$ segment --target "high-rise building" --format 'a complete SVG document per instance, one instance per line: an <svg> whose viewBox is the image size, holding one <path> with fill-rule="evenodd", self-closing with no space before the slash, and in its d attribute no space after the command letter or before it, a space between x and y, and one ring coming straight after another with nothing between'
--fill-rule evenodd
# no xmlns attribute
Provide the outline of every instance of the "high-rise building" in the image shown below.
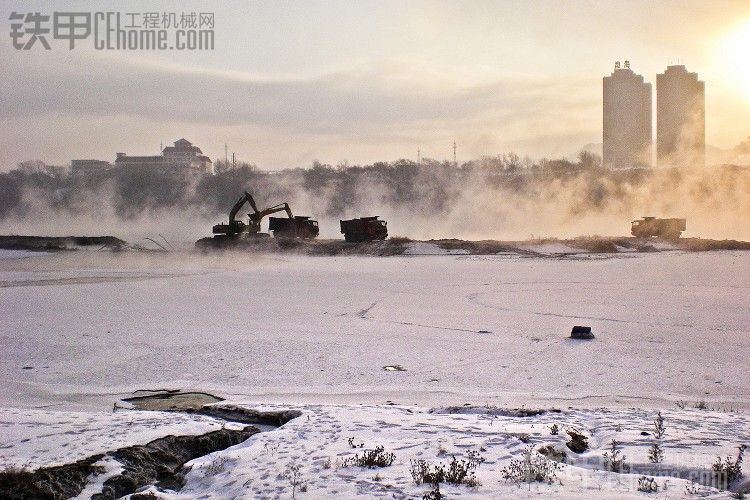
<svg viewBox="0 0 750 500"><path fill-rule="evenodd" d="M684 65L668 66L664 73L657 75L657 164L661 167L672 167L701 166L705 165L705 86L703 81L698 80L697 73L689 73Z"/></svg>
<svg viewBox="0 0 750 500"><path fill-rule="evenodd" d="M644 81L644 77L631 71L629 61L625 61L623 68L618 61L612 74L603 78L603 165L612 168L651 167L652 143L652 85Z"/></svg>

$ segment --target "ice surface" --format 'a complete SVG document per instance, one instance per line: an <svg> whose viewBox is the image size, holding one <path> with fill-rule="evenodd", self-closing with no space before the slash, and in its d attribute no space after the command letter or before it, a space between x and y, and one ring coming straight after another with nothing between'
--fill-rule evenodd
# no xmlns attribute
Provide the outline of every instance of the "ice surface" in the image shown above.
<svg viewBox="0 0 750 500"><path fill-rule="evenodd" d="M26 258L36 256L50 255L46 252L34 252L23 250L0 249L0 259L13 259Z"/></svg>
<svg viewBox="0 0 750 500"><path fill-rule="evenodd" d="M216 391L220 396L242 395L283 402L356 402L528 404L532 402L579 405L659 405L703 399L715 405L746 407L750 401L748 326L750 322L750 254L741 252L682 253L672 252L588 260L459 256L368 258L255 257L237 253L206 260L186 254L151 257L145 262L127 257L97 256L97 262L79 263L75 256L26 259L0 267L0 336L4 348L0 354L0 404L17 406L58 403L76 407L99 405L137 389L174 388ZM597 340L583 344L568 339L571 326L591 325ZM384 371L383 366L399 364L407 371Z"/></svg>

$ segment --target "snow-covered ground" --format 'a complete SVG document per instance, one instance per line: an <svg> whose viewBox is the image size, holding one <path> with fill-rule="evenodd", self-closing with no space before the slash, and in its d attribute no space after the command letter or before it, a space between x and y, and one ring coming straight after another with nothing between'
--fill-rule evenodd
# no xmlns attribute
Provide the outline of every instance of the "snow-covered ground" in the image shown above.
<svg viewBox="0 0 750 500"><path fill-rule="evenodd" d="M717 455L735 457L737 444L750 441L750 420L746 415L678 408L663 411L665 434L660 440L665 461L657 466L647 460L656 411L629 409L601 409L550 411L535 416L520 416L485 407L438 408L430 410L421 407L377 405L240 405L263 410L301 409L302 415L276 430L257 434L239 445L192 460L185 486L178 493L146 488L164 498L292 498L292 483L286 473L291 466L299 466L296 498L421 498L432 486L414 482L411 473L413 461L423 460L431 465L448 464L454 455L459 461L473 451L485 460L476 470L477 486L441 484L441 492L449 498L646 498L646 494L638 492L639 477L655 476L660 498L680 498L688 496L688 488L712 498L730 498L729 494L693 484L689 478L703 479ZM168 433L187 434L216 430L217 423L206 417L187 417L172 413L119 410L113 415L31 410L2 410L0 431L5 447L0 450L0 458L7 464L29 465L68 462L128 444L140 444ZM520 459L529 445L537 450L547 445L566 452L566 462L549 483L527 484L504 480L503 471L513 459ZM348 465L345 460L379 446L395 457L389 467L371 468ZM613 439L617 441L630 473L607 472L602 460ZM91 478L89 494L109 476L118 472L118 463L108 456L96 463L105 466L105 473ZM590 449L576 454L565 446L571 429L587 436Z"/></svg>
<svg viewBox="0 0 750 500"><path fill-rule="evenodd" d="M291 465L300 465L301 479L311 498L353 498L361 495L382 498L420 498L430 490L429 486L415 484L410 473L411 461L421 459L431 464L448 463L452 456L464 459L469 451L477 452L485 461L476 469L477 487L442 485L441 491L449 497L485 498L518 497L644 498L637 490L638 479L655 468L646 457L653 439L640 433L652 431L655 412L638 410L574 410L529 417L495 415L487 408L471 408L464 414L406 406L330 406L308 405L303 408L304 414L276 431L260 434L229 450L196 461L181 496L198 497L212 493L217 497L277 498L291 496L291 486L288 480L276 477ZM744 416L676 409L664 413L667 434L662 439L666 462L696 472L706 469L717 455L737 455L736 443L750 441L750 420ZM521 458L527 445L539 449L544 444L566 451L571 464L563 467L552 484L520 485L503 479L502 470L513 459ZM395 455L394 463L388 467L371 469L344 465L345 459L378 445ZM633 472L626 475L603 471L602 457L613 439L622 443L621 450ZM660 498L682 498L690 481L673 478L658 478ZM564 429L575 429L589 437L590 450L577 455L566 448L567 435ZM217 475L209 465L218 460L225 465ZM553 436L550 429L556 423L561 430Z"/></svg>
<svg viewBox="0 0 750 500"><path fill-rule="evenodd" d="M119 409L107 412L62 412L53 410L1 408L0 416L0 467L23 467L34 469L39 467L63 465L133 444L144 444L168 434L197 435L220 429L225 423L213 418L197 415Z"/></svg>
<svg viewBox="0 0 750 500"><path fill-rule="evenodd" d="M225 473L202 478L199 466L194 467L183 495L212 491L249 496L288 496L288 481L277 477L288 463L299 459L311 499L365 493L377 496L423 495L427 488L412 484L408 471L409 459L435 457L440 444L449 452L483 446L487 461L478 469L479 488L456 487L445 491L479 497L530 494L504 483L499 472L524 445L507 432L531 434L533 444L558 444L563 437L549 437L548 425L577 426L592 436L592 456L600 456L613 437L626 444L625 453L633 463L645 463L646 439L639 434L648 428L656 410L662 410L673 428L666 454L679 466L708 466L718 453L728 455L749 438L747 411L750 407L750 252L616 254L593 259L581 254L555 257L444 255L387 257L336 257L264 256L230 253L219 256L85 253L43 254L31 259L0 259L0 405L3 409L2 442L41 438L21 422L41 410L62 422L76 411L97 415L122 397L138 389L174 388L210 391L238 403L302 409L306 415L221 453ZM634 496L632 477L600 472L581 472L581 461L561 471L562 484L531 491L531 495ZM347 450L350 436L372 447L380 444L396 454L396 464L379 472L324 465L356 450ZM512 421L480 414L437 415L428 408L462 404L561 409L565 412ZM567 339L572 325L591 325L597 339L587 342ZM5 461L28 456L23 447L0 448ZM700 400L716 411L679 410L680 400L690 407ZM666 496L685 495L685 486L672 479ZM49 454L36 457L55 463L61 451L52 443ZM398 364L406 371L383 369ZM147 438L133 434L133 443Z"/></svg>

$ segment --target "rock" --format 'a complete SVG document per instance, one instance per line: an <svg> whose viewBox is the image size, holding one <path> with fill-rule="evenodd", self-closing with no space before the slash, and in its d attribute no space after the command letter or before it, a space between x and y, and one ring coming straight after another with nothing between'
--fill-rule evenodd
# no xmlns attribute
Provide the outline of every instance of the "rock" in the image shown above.
<svg viewBox="0 0 750 500"><path fill-rule="evenodd" d="M570 338L577 339L587 340L594 339L594 335L591 330L591 327L585 326L573 326L571 333Z"/></svg>

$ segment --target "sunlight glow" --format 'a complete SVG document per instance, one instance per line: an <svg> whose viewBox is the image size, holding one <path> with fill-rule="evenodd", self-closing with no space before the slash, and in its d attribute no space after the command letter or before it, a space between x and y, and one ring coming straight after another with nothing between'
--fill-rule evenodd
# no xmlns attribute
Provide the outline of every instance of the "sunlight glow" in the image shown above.
<svg viewBox="0 0 750 500"><path fill-rule="evenodd" d="M721 40L718 46L720 56L723 63L726 68L726 74L734 83L742 94L750 100L750 18L731 28Z"/></svg>

